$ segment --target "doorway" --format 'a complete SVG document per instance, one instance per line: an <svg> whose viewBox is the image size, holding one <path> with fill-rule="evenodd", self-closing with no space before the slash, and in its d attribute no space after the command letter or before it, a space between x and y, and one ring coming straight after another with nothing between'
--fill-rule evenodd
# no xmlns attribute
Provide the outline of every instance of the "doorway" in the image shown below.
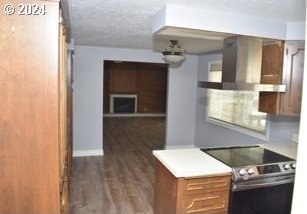
<svg viewBox="0 0 307 214"><path fill-rule="evenodd" d="M104 95L103 110L104 114L103 121L103 146L104 150L102 175L104 184L106 189L105 197L110 201L110 207L103 211L106 213L153 213L154 183L154 165L155 161L151 151L164 148L165 143L165 128L167 81L167 74L168 70L167 65L163 64L145 63L105 61L104 66Z"/></svg>
<svg viewBox="0 0 307 214"><path fill-rule="evenodd" d="M167 74L168 69L166 64L148 63L113 61L104 61L104 81L103 109L104 115L113 116L108 114L124 113L122 116L145 116L149 114L153 116L158 116L156 114L165 115L166 109ZM115 105L122 105L122 110L115 113L114 109ZM134 105L132 109L134 111L129 111L129 100L133 102ZM127 115L126 113L135 113L135 115ZM123 111L128 110L128 112Z"/></svg>

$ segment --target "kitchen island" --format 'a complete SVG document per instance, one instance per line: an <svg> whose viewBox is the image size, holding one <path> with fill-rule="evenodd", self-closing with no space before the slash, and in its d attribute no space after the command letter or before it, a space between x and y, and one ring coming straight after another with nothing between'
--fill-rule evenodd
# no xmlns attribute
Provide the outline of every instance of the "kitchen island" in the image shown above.
<svg viewBox="0 0 307 214"><path fill-rule="evenodd" d="M155 191L154 214L163 214L204 213L215 213L226 214L228 210L229 193L231 176L231 168L201 151L200 149L195 148L193 149L164 150L152 152L158 161L157 160L155 175Z"/></svg>

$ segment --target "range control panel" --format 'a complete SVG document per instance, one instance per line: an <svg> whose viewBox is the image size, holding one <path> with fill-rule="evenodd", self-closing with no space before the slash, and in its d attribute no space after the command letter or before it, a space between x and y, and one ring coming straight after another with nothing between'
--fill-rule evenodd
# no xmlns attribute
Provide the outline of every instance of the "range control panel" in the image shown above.
<svg viewBox="0 0 307 214"><path fill-rule="evenodd" d="M232 180L235 181L243 180L256 179L273 176L295 173L296 164L297 163L292 161L290 162L285 162L272 164L254 165L253 166L237 167L233 168L233 171Z"/></svg>

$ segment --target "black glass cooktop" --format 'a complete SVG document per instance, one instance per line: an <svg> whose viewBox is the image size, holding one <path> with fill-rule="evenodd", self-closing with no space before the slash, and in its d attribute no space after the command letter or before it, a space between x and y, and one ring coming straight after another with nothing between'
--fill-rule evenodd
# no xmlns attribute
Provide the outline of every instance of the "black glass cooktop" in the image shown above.
<svg viewBox="0 0 307 214"><path fill-rule="evenodd" d="M282 155L263 148L258 146L250 146L248 147L232 147L212 148L208 148L200 149L203 151L213 157L219 160L227 165L231 167L236 167L252 165L259 165L263 164L276 163L290 161L295 161L292 159Z"/></svg>

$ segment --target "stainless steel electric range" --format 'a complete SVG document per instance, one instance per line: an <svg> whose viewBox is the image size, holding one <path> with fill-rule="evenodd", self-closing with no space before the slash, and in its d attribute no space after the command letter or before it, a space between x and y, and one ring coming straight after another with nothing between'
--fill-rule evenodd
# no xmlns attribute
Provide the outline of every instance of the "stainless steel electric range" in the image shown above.
<svg viewBox="0 0 307 214"><path fill-rule="evenodd" d="M296 162L292 159L282 155L263 148L258 146L251 146L247 147L236 147L206 148L201 150L232 168L232 183L229 207L229 214L290 214L291 210L293 187L295 172Z"/></svg>

